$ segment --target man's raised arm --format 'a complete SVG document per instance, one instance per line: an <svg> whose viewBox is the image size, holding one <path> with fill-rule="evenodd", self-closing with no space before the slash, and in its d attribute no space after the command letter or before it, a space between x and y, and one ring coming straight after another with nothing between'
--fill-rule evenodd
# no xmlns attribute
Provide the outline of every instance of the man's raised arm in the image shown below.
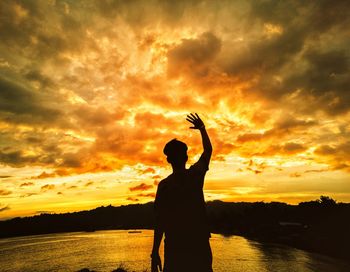
<svg viewBox="0 0 350 272"><path fill-rule="evenodd" d="M202 157L204 157L208 165L210 160L212 152L212 146L208 135L203 122L200 118L197 113L193 114L191 113L187 116L186 120L190 122L193 126L189 128L193 129L197 129L200 130L201 135L202 139L203 150Z"/></svg>

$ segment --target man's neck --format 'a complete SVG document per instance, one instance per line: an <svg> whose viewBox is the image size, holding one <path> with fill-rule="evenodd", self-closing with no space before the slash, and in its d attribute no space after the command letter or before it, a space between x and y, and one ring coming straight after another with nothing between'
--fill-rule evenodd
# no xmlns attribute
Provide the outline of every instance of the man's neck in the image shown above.
<svg viewBox="0 0 350 272"><path fill-rule="evenodd" d="M184 172L186 169L185 165L177 166L172 165L173 171L173 173Z"/></svg>

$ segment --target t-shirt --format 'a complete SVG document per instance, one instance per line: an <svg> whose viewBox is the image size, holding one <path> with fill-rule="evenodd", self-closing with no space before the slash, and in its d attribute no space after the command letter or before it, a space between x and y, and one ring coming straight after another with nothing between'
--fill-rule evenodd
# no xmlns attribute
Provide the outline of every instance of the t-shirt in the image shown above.
<svg viewBox="0 0 350 272"><path fill-rule="evenodd" d="M203 154L198 161L188 169L181 172L173 173L159 183L156 196L155 203L156 220L158 225L164 230L167 241L171 240L191 238L191 239L209 237L210 235L206 215L206 211L203 191L203 187L205 175L208 168L209 161Z"/></svg>

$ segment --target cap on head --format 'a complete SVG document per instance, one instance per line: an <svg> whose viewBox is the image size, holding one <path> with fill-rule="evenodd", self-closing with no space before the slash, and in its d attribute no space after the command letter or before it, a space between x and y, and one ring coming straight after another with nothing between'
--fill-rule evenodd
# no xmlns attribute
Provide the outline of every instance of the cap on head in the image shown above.
<svg viewBox="0 0 350 272"><path fill-rule="evenodd" d="M188 158L187 153L187 149L188 149L186 144L176 139L173 139L166 144L163 150L163 152L167 157L167 161L172 164L179 164L186 163L186 162Z"/></svg>

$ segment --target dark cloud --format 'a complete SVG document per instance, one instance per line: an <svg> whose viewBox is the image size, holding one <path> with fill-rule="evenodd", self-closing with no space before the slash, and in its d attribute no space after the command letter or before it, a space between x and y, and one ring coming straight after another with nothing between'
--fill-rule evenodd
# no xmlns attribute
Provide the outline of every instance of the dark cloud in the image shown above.
<svg viewBox="0 0 350 272"><path fill-rule="evenodd" d="M55 185L53 184L47 184L42 186L41 187L41 191L45 191L43 192L55 189Z"/></svg>
<svg viewBox="0 0 350 272"><path fill-rule="evenodd" d="M284 155L288 156L292 155L295 155L299 153L301 153L307 150L308 148L302 144L291 142L286 142L288 143L280 144L273 144L266 147L263 151L254 153L254 155L261 156L265 156Z"/></svg>
<svg viewBox="0 0 350 272"><path fill-rule="evenodd" d="M263 172L267 166L265 162L261 162L259 163L255 161L252 159L250 159L247 163L246 161L247 167L243 168L246 170L254 173L255 174L259 174L263 173ZM238 171L241 172L244 170L240 168Z"/></svg>
<svg viewBox="0 0 350 272"><path fill-rule="evenodd" d="M284 85L294 90L298 89L302 90L299 94L300 97L306 96L310 96L314 98L314 103L317 108L323 110L332 115L342 114L347 112L350 104L350 96L348 92L348 87L350 86L349 65L349 59L350 55L348 51L342 50L321 51L313 49L305 52L304 57L309 66L306 69L294 72L285 79Z"/></svg>
<svg viewBox="0 0 350 272"><path fill-rule="evenodd" d="M30 197L34 195L38 195L38 193L26 193L19 196L22 198Z"/></svg>
<svg viewBox="0 0 350 272"><path fill-rule="evenodd" d="M155 198L156 194L154 193L145 193L147 194L143 193L137 194L138 197Z"/></svg>
<svg viewBox="0 0 350 272"><path fill-rule="evenodd" d="M306 150L307 148L301 144L290 142L285 144L284 144L282 148L283 152L290 154L293 154L301 152Z"/></svg>
<svg viewBox="0 0 350 272"><path fill-rule="evenodd" d="M2 212L10 209L11 208L7 205L5 206L0 206L0 212Z"/></svg>
<svg viewBox="0 0 350 272"><path fill-rule="evenodd" d="M323 155L332 155L337 153L337 149L328 145L322 145L318 147L315 151L316 154Z"/></svg>
<svg viewBox="0 0 350 272"><path fill-rule="evenodd" d="M32 182L25 182L21 184L20 183L20 187L25 187L34 185L34 183Z"/></svg>
<svg viewBox="0 0 350 272"><path fill-rule="evenodd" d="M334 169L342 169L348 171L350 171L350 141L347 141L342 143L333 145L321 145L313 152L317 155L321 156L325 161L322 162L326 162Z"/></svg>
<svg viewBox="0 0 350 272"><path fill-rule="evenodd" d="M345 1L322 1L318 3L300 3L293 1L278 2L274 1L251 1L249 16L245 17L251 26L247 33L248 39L244 41L244 46L232 46L232 50L225 49L225 53L219 66L227 73L242 80L248 80L253 82L252 86L247 91L246 95L257 95L273 102L278 100L282 103L290 104L289 96L299 90L298 108L313 115L316 111L321 110L333 115L343 114L349 110L350 100L347 90L350 83L350 77L348 72L350 51L348 46L349 38L345 32L349 21L348 11L350 5ZM273 28L278 29L277 33L269 34L265 33L269 25ZM312 99L313 107L307 107L304 102L306 98ZM260 30L260 35L250 31L254 29Z"/></svg>
<svg viewBox="0 0 350 272"><path fill-rule="evenodd" d="M19 167L29 163L33 163L38 160L38 156L25 156L22 151L16 151L5 153L1 151L0 152L0 162L4 164L10 165L15 167Z"/></svg>
<svg viewBox="0 0 350 272"><path fill-rule="evenodd" d="M168 51L167 58L168 56L168 73L171 77L175 77L183 74L190 75L196 78L206 77L210 71L213 59L217 56L220 50L221 46L221 40L212 33L208 32L204 33L196 39L183 39L181 43L172 49Z"/></svg>
<svg viewBox="0 0 350 272"><path fill-rule="evenodd" d="M131 187L129 187L129 190L132 191L145 191L150 189L153 188L153 185L148 185L144 183L141 183L141 184Z"/></svg>
<svg viewBox="0 0 350 272"><path fill-rule="evenodd" d="M142 174L148 174L146 173L154 174L156 172L154 168L150 167L149 167L145 169L143 169L137 170Z"/></svg>
<svg viewBox="0 0 350 272"><path fill-rule="evenodd" d="M119 113L118 112L114 113L107 110L103 107L94 108L94 107L86 105L82 105L77 107L73 110L73 113L81 123L81 124L85 126L87 125L91 128L103 127L121 119L124 115L123 111Z"/></svg>
<svg viewBox="0 0 350 272"><path fill-rule="evenodd" d="M288 176L295 178L297 178L302 177L302 173L296 172L292 173Z"/></svg>
<svg viewBox="0 0 350 272"><path fill-rule="evenodd" d="M83 159L81 155L82 154L76 153L66 153L62 155L63 159L63 161L60 165L60 167L75 168L77 168L83 165L82 164Z"/></svg>
<svg viewBox="0 0 350 272"><path fill-rule="evenodd" d="M135 202L139 201L139 199L135 197L127 197L127 200Z"/></svg>
<svg viewBox="0 0 350 272"><path fill-rule="evenodd" d="M167 25L172 26L179 24L186 14L185 13L190 9L195 9L198 5L203 4L203 1L195 0L182 1L154 0L148 1L146 2L141 0L131 1L124 1L115 0L111 1L96 1L95 4L100 14L104 17L112 18L119 17L136 29L149 26L160 22Z"/></svg>
<svg viewBox="0 0 350 272"><path fill-rule="evenodd" d="M45 106L45 100L50 99L42 96L43 95L38 94L24 86L10 81L1 77L0 78L0 119L6 122L23 123L27 123L31 124L35 123L40 124L44 123L55 122L60 116L62 114L59 110Z"/></svg>
<svg viewBox="0 0 350 272"><path fill-rule="evenodd" d="M53 3L42 1L19 1L15 2L2 2L0 11L1 17L0 31L2 34L2 42L8 46L12 52L19 51L24 55L28 57L32 57L36 60L56 60L60 58L60 53L65 52L79 51L86 44L81 42L84 38L86 34L82 27L83 22L86 26L93 22L93 17L88 16L89 11L88 6L81 2L74 3L58 2ZM78 13L85 6L86 17Z"/></svg>
<svg viewBox="0 0 350 272"><path fill-rule="evenodd" d="M290 116L286 116L276 121L274 129L275 130L291 131L297 129L303 129L312 127L318 124L318 122L314 120L307 120L294 118Z"/></svg>
<svg viewBox="0 0 350 272"><path fill-rule="evenodd" d="M94 182L92 181L87 182L84 186L87 187L88 187L94 184Z"/></svg>
<svg viewBox="0 0 350 272"><path fill-rule="evenodd" d="M48 173L44 171L42 173L36 176L32 176L31 179L42 179L54 177L56 176L56 173Z"/></svg>
<svg viewBox="0 0 350 272"><path fill-rule="evenodd" d="M262 140L265 134L263 133L245 133L238 136L236 140L237 142L241 143L254 141L258 141Z"/></svg>
<svg viewBox="0 0 350 272"><path fill-rule="evenodd" d="M53 177L60 174L56 171L62 172L63 171L62 167L68 167L73 168L80 164L82 165L86 160L89 160L90 156L85 148L79 149L77 148L84 145L84 141L78 138L68 134L64 131L49 132L44 129L37 128L36 126L31 126L31 128L23 131L15 126L4 129L0 135L0 140L2 144L0 146L0 161L1 163L15 167L21 167L25 165L39 165L57 169L43 172L39 175L30 178L39 179ZM62 150L60 146L66 146L68 142L70 146L74 146L75 153L67 153Z"/></svg>
<svg viewBox="0 0 350 272"><path fill-rule="evenodd" d="M50 87L54 85L55 85L53 81L50 77L43 75L40 71L36 70L31 70L27 72L25 72L24 77L30 81L31 82L35 83L39 83L40 87L43 88Z"/></svg>
<svg viewBox="0 0 350 272"><path fill-rule="evenodd" d="M239 134L236 141L240 143L251 142L257 142L275 138L276 137L281 138L292 133L295 134L300 132L305 133L309 129L317 125L317 121L313 120L306 120L294 118L290 116L286 116L280 119L275 122L274 127L263 132L255 133L247 133Z"/></svg>
<svg viewBox="0 0 350 272"><path fill-rule="evenodd" d="M6 196L12 194L12 191L7 190L3 189L0 189L0 195L2 196Z"/></svg>

